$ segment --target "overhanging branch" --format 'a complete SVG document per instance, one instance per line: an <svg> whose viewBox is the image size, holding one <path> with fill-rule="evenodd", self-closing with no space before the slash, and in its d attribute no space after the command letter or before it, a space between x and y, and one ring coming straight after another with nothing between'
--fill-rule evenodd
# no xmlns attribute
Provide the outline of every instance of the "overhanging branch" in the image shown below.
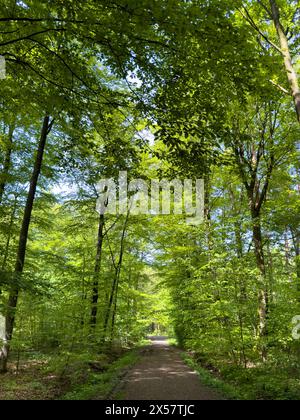
<svg viewBox="0 0 300 420"><path fill-rule="evenodd" d="M262 32L253 19L248 11L245 7L243 7L244 11L242 9L238 9L241 14L244 18L250 25L252 28L256 30L259 34L265 41L282 55L283 55L283 53L281 49L275 44Z"/></svg>

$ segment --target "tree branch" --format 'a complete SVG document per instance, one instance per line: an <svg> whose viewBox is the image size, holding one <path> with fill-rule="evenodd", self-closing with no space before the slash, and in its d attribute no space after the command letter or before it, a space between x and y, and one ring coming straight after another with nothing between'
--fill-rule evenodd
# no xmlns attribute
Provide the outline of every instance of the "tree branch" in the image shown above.
<svg viewBox="0 0 300 420"><path fill-rule="evenodd" d="M41 31L36 32L29 35L18 38L8 41L1 43L0 42L0 46L4 46L19 42L20 41L29 39L34 36L46 33L53 31L58 32L62 32L66 30L63 28L51 28L53 29L48 29Z"/></svg>
<svg viewBox="0 0 300 420"><path fill-rule="evenodd" d="M290 92L286 89L280 85L275 82L271 80L268 81L272 84L272 85L276 87L281 91L287 95L290 96Z"/></svg>
<svg viewBox="0 0 300 420"><path fill-rule="evenodd" d="M260 29L256 24L249 13L247 9L244 7L246 14L240 9L238 9L247 22L249 23L251 27L255 29L267 43L275 49L282 55L284 55L283 54L282 50L267 37Z"/></svg>
<svg viewBox="0 0 300 420"><path fill-rule="evenodd" d="M257 0L258 2L264 9L270 17L272 20L272 13L270 9L261 1L263 0Z"/></svg>

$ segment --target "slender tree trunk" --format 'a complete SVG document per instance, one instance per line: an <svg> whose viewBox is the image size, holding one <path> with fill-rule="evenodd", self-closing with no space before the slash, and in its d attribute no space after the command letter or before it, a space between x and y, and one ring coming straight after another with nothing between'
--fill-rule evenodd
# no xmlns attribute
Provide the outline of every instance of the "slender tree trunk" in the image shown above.
<svg viewBox="0 0 300 420"><path fill-rule="evenodd" d="M269 292L269 304L272 305L274 301L274 292L275 280L274 275L273 258L271 250L270 242L270 238L268 241L267 247L268 259L268 270L269 286L268 284Z"/></svg>
<svg viewBox="0 0 300 420"><path fill-rule="evenodd" d="M110 340L112 343L114 336L115 322L116 320L118 300L118 294L120 281L120 275L123 257L123 255L124 249L121 249L120 258L120 263L117 281L116 286L114 301L112 314L111 331ZM128 281L128 284L130 284L131 274L131 267L130 269L130 273Z"/></svg>
<svg viewBox="0 0 300 420"><path fill-rule="evenodd" d="M284 63L287 74L288 79L294 101L298 121L300 124L300 93L299 84L296 71L292 61L288 40L286 33L282 25L280 18L280 13L278 5L276 0L269 0L270 2L272 16L275 28L276 28L281 50L283 55Z"/></svg>
<svg viewBox="0 0 300 420"><path fill-rule="evenodd" d="M112 313L112 317L111 328L110 342L112 342L114 337L115 324L117 311L118 298L119 282L119 276L118 276L115 293L114 302Z"/></svg>
<svg viewBox="0 0 300 420"><path fill-rule="evenodd" d="M299 302L300 300L300 245L298 242L298 247L297 245L295 256L296 254L296 267L297 281L296 286Z"/></svg>
<svg viewBox="0 0 300 420"><path fill-rule="evenodd" d="M97 243L97 249L95 262L94 277L93 287L92 294L92 304L90 324L92 328L96 328L97 318L97 307L99 296L99 275L101 270L102 254L103 243L104 235L104 224L105 220L103 214L101 214L99 220L98 232Z"/></svg>
<svg viewBox="0 0 300 420"><path fill-rule="evenodd" d="M263 248L262 238L261 225L259 218L260 217L254 217L253 220L253 237L255 248L255 254L257 263L257 267L259 268L261 274L265 277L266 275L266 270L264 253Z"/></svg>
<svg viewBox="0 0 300 420"><path fill-rule="evenodd" d="M124 225L121 240L119 259L118 262L115 267L115 273L109 298L108 306L106 312L103 327L103 341L105 341L110 318L111 318L112 310L115 301L115 305L117 304L115 299L117 299L116 293L118 289L119 282L122 265L124 253L124 248L125 236L129 217L129 213L128 211Z"/></svg>
<svg viewBox="0 0 300 420"><path fill-rule="evenodd" d="M11 214L8 231L7 236L6 244L3 258L2 265L2 269L4 272L6 265L7 259L8 259L10 243L12 237L12 233L13 229L15 216L17 207L17 197L15 197L15 202L14 200L13 208Z"/></svg>
<svg viewBox="0 0 300 420"><path fill-rule="evenodd" d="M208 173L207 172L204 176L204 188L205 186L204 195L204 216L206 221L209 222L210 222L211 218L210 199L210 174Z"/></svg>
<svg viewBox="0 0 300 420"><path fill-rule="evenodd" d="M13 146L13 137L15 126L10 124L9 128L8 137L8 142L7 147L5 153L5 157L3 167L2 176L0 182L0 205L2 202L3 197L5 190L6 184L11 164L11 157Z"/></svg>
<svg viewBox="0 0 300 420"><path fill-rule="evenodd" d="M296 283L297 297L300 302L300 233L298 229L294 229L290 226L290 231L292 236L294 252L295 253L296 273L297 278L296 279Z"/></svg>
<svg viewBox="0 0 300 420"><path fill-rule="evenodd" d="M287 270L289 268L290 264L290 247L288 235L286 230L284 234L285 248L285 258Z"/></svg>
<svg viewBox="0 0 300 420"><path fill-rule="evenodd" d="M108 305L105 316L103 327L103 340L105 340L107 333L108 326L110 318L111 318L111 314L116 295L116 291L118 286L119 278L119 269L120 271L119 264L115 270L115 273L113 281L110 295Z"/></svg>
<svg viewBox="0 0 300 420"><path fill-rule="evenodd" d="M240 211L236 205L236 198L232 189L229 187L229 192L231 197L232 205L232 211L234 219L235 246L236 250L236 254L239 259L242 259L244 254L243 243L241 228ZM241 302L245 302L247 299L247 293L246 284L243 276L239 276L240 292L241 298ZM242 203L244 199L244 194L242 190L240 197L240 202Z"/></svg>
<svg viewBox="0 0 300 420"><path fill-rule="evenodd" d="M205 187L204 196L204 221L206 225L206 238L208 250L207 257L209 262L212 259L213 249L214 244L211 219L211 214L210 193L211 195L210 186L210 172L208 171L204 176L204 189Z"/></svg>
<svg viewBox="0 0 300 420"><path fill-rule="evenodd" d="M85 323L85 315L86 307L85 305L87 296L85 284L86 268L86 261L85 254L83 251L82 261L83 259L83 264L81 282L81 305L82 303L81 312L81 316L80 325L82 329L82 334Z"/></svg>
<svg viewBox="0 0 300 420"><path fill-rule="evenodd" d="M17 254L14 273L14 283L11 287L9 295L5 323L5 338L3 346L0 352L0 371L5 372L7 369L7 364L10 348L10 343L13 335L15 320L15 313L17 308L19 292L19 281L23 272L26 254L29 229L38 180L41 170L46 143L47 137L52 128L53 120L50 124L50 118L47 114L44 119L36 157L25 208L23 218L20 234Z"/></svg>
<svg viewBox="0 0 300 420"><path fill-rule="evenodd" d="M241 276L238 272L239 288L239 294L236 279L235 282L235 287L236 301L238 305L238 315L240 332L241 346L240 359L240 363L243 363L244 367L247 368L247 359L245 350L244 335L244 307L242 306L247 300L247 293L245 281L243 275ZM236 251L238 259L242 259L243 255L243 247L241 231L239 222L235 220L234 225L236 244Z"/></svg>
<svg viewBox="0 0 300 420"><path fill-rule="evenodd" d="M274 131L273 124L275 124L275 120L273 121L271 113L266 113L261 123L259 141L250 143L247 151L241 139L239 128L236 140L237 145L233 144L237 163L242 181L247 192L248 202L252 224L252 231L256 261L256 264L259 271L258 286L258 335L261 340L262 359L266 361L267 355L268 318L269 314L269 290L268 286L266 264L262 236L261 220L260 217L262 208L268 194L270 181L275 164L274 147ZM267 168L264 183L259 177L261 163L263 158ZM266 139L267 133L271 148L269 158L265 157ZM272 122L269 134L267 128L271 121Z"/></svg>
<svg viewBox="0 0 300 420"><path fill-rule="evenodd" d="M241 227L239 222L235 220L234 225L235 234L236 246L236 250L238 258L242 258L243 256L243 244L241 232Z"/></svg>
<svg viewBox="0 0 300 420"><path fill-rule="evenodd" d="M236 302L238 306L238 315L240 334L241 345L240 358L240 364L243 364L246 369L247 367L247 360L245 348L244 335L244 317L245 317L243 305L247 300L247 293L245 281L244 276L237 272L238 284L235 276L234 275L235 295ZM238 259L242 259L244 254L243 245L242 235L241 230L241 220L239 220L240 211L236 205L236 197L233 190L229 186L229 192L231 197L232 207L232 211L234 219L235 246L236 250L236 254ZM240 197L241 204L244 198L243 190Z"/></svg>
<svg viewBox="0 0 300 420"><path fill-rule="evenodd" d="M259 291L258 296L259 304L258 308L259 318L259 337L264 340L268 335L268 331L267 322L269 310L269 297L268 290L266 282L266 269L264 252L263 247L262 235L260 217L256 214L252 214L253 230L253 236L257 266L260 272L259 285ZM267 347L265 343L262 346L262 354L264 360L267 356Z"/></svg>

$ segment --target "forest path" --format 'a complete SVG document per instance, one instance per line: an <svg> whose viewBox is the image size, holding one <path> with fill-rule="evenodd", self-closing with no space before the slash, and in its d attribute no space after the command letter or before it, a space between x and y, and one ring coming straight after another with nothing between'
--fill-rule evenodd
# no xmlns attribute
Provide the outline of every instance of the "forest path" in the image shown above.
<svg viewBox="0 0 300 420"><path fill-rule="evenodd" d="M121 393L122 395L122 400L218 400L222 399L216 392L201 384L200 380L197 373L187 366L182 360L180 356L180 350L168 344L167 338L163 337L151 337L152 344L144 348L141 359L127 375L124 380Z"/></svg>

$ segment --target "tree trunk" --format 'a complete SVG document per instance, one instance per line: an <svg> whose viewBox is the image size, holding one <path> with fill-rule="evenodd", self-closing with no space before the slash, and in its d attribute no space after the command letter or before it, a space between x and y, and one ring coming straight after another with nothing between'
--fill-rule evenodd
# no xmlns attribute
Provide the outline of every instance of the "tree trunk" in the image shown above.
<svg viewBox="0 0 300 420"><path fill-rule="evenodd" d="M296 286L298 298L299 302L300 300L300 247L298 243L298 247L296 249L296 269L297 279Z"/></svg>
<svg viewBox="0 0 300 420"><path fill-rule="evenodd" d="M110 338L110 342L112 343L114 336L115 325L117 309L118 298L119 280L119 276L118 279L116 286L114 302L113 306L112 315L111 329Z"/></svg>
<svg viewBox="0 0 300 420"><path fill-rule="evenodd" d="M113 306L114 304L116 309L117 305L117 293L122 265L124 253L124 247L125 237L129 215L128 211L124 225L121 240L119 259L117 265L115 265L115 273L113 281L107 309L105 316L103 327L103 341L105 341L108 327L111 316ZM114 318L113 321L114 323Z"/></svg>
<svg viewBox="0 0 300 420"><path fill-rule="evenodd" d="M3 197L5 190L6 184L11 164L11 157L13 146L13 135L15 127L14 125L10 125L9 127L8 138L8 142L7 147L5 153L5 157L3 167L2 176L0 182L0 205L2 202Z"/></svg>
<svg viewBox="0 0 300 420"><path fill-rule="evenodd" d="M15 319L15 314L17 307L19 292L19 281L23 272L25 260L29 229L38 180L41 170L46 143L47 137L52 128L53 120L50 124L50 118L47 114L44 119L36 157L25 208L23 218L20 234L17 254L14 273L14 283L11 287L8 300L6 317L5 322L5 338L3 346L0 352L0 371L4 373L7 369L7 364L10 348L10 344L13 334Z"/></svg>
<svg viewBox="0 0 300 420"><path fill-rule="evenodd" d="M12 233L14 224L15 216L17 208L17 197L15 197L15 202L14 200L13 208L11 213L8 231L7 236L6 244L3 258L2 265L2 269L4 272L6 265L6 264L9 254L10 242L12 238Z"/></svg>
<svg viewBox="0 0 300 420"><path fill-rule="evenodd" d="M284 234L285 248L285 258L286 268L288 269L290 265L290 247L288 235L286 230Z"/></svg>
<svg viewBox="0 0 300 420"><path fill-rule="evenodd" d="M290 230L292 237L293 246L295 255L296 271L296 284L297 298L300 302L300 234L297 228L293 230L293 227L290 227Z"/></svg>
<svg viewBox="0 0 300 420"><path fill-rule="evenodd" d="M270 2L272 17L277 33L283 57L289 83L294 101L298 121L300 124L300 92L298 80L296 71L293 64L289 46L287 37L286 32L281 24L279 7L278 6L276 0L270 0Z"/></svg>
<svg viewBox="0 0 300 420"><path fill-rule="evenodd" d="M105 220L103 214L100 215L98 230L97 245L97 249L95 262L94 277L93 287L92 294L92 306L90 324L92 328L96 328L97 318L97 307L99 296L99 276L101 269L102 253L104 234L103 236L104 228L104 224Z"/></svg>
<svg viewBox="0 0 300 420"><path fill-rule="evenodd" d="M268 286L269 290L269 302L270 308L272 304L273 306L274 300L274 296L275 278L274 273L273 258L270 243L271 239L269 238L267 245L268 261L268 276L269 282Z"/></svg>
<svg viewBox="0 0 300 420"><path fill-rule="evenodd" d="M241 228L241 220L239 216L240 214L240 209L236 205L236 198L233 191L229 186L229 192L231 197L232 207L232 212L234 219L233 225L234 223L235 242L236 254L238 259L242 259L244 254L243 243ZM245 280L242 274L239 278L241 301L242 302L247 301L247 293ZM244 200L244 195L243 190L240 195L240 201L242 204L243 198Z"/></svg>
<svg viewBox="0 0 300 420"><path fill-rule="evenodd" d="M236 251L238 259L243 257L243 244L241 231L241 227L240 222L236 221L234 223L235 236L236 246Z"/></svg>
<svg viewBox="0 0 300 420"><path fill-rule="evenodd" d="M118 285L119 277L119 267L117 267L115 271L115 275L113 281L110 295L108 305L105 316L103 327L103 341L105 341L110 318L111 317L111 313L115 297L116 290Z"/></svg>
<svg viewBox="0 0 300 420"><path fill-rule="evenodd" d="M80 325L83 333L83 329L85 324L85 316L86 308L85 304L87 297L85 277L86 275L86 263L85 252L83 251L82 261L83 267L82 267L81 286L81 305L82 303L81 312Z"/></svg>
<svg viewBox="0 0 300 420"><path fill-rule="evenodd" d="M260 272L259 287L258 299L259 301L258 309L259 317L259 337L264 340L268 335L268 330L267 321L269 309L269 298L268 289L266 283L266 271L265 258L263 249L263 245L261 227L261 223L258 214L252 214L253 230L253 236L257 266ZM264 361L267 356L267 348L266 343L263 343L262 348L262 354Z"/></svg>

